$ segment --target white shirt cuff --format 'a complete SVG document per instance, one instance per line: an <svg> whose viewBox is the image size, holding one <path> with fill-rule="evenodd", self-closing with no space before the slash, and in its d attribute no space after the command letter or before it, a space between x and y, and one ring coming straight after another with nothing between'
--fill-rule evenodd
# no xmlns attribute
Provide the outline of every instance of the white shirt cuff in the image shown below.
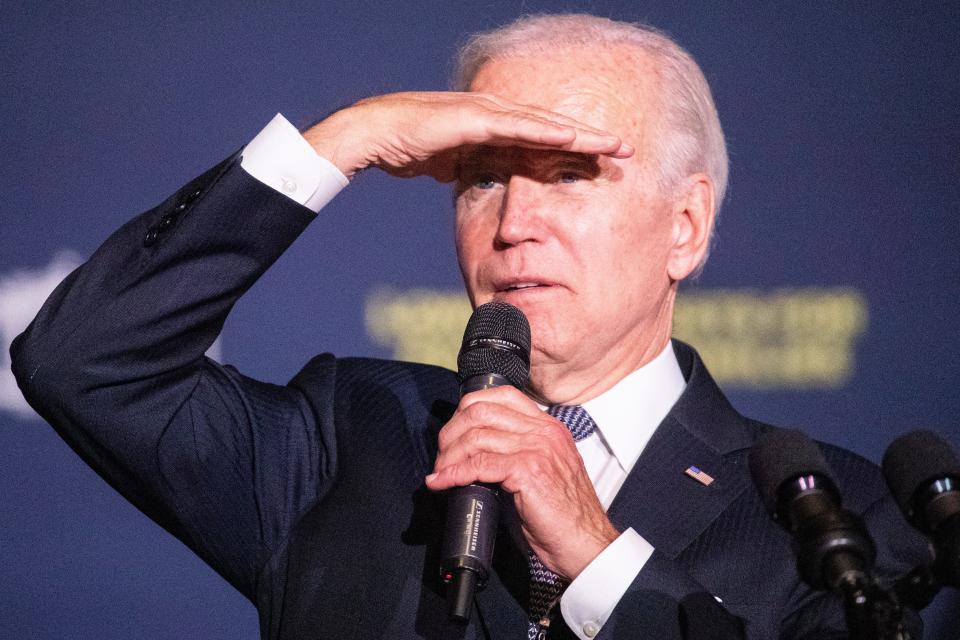
<svg viewBox="0 0 960 640"><path fill-rule="evenodd" d="M317 154L299 132L281 114L277 114L267 125L245 148L242 154L241 166L249 175L317 213L350 182L331 162Z"/></svg>
<svg viewBox="0 0 960 640"><path fill-rule="evenodd" d="M598 634L629 586L653 553L654 547L630 527L594 559L566 589L560 601L561 613L567 625L580 640L590 640Z"/></svg>

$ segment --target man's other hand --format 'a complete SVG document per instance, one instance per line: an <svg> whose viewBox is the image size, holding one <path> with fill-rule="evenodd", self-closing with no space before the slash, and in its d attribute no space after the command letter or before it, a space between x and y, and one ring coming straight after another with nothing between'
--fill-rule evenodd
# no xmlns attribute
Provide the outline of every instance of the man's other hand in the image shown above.
<svg viewBox="0 0 960 640"><path fill-rule="evenodd" d="M539 149L558 149L588 154L601 154L621 158L629 157L634 151L616 135L599 130L557 113L526 105L517 104L491 94L444 92L404 92L365 99L332 115L306 131L304 136L318 154L330 161L348 177L369 166L377 166L393 175L404 177L428 175L442 182L454 181L458 149L471 145L516 146Z"/></svg>
<svg viewBox="0 0 960 640"><path fill-rule="evenodd" d="M620 535L609 521L588 476L571 434L563 424L540 409L531 399L510 386L471 392L462 398L456 413L439 433L439 451L433 474L426 478L428 488L437 491L478 482L497 483L513 497L523 533L531 547L546 566L560 575L572 580L604 549Z"/></svg>

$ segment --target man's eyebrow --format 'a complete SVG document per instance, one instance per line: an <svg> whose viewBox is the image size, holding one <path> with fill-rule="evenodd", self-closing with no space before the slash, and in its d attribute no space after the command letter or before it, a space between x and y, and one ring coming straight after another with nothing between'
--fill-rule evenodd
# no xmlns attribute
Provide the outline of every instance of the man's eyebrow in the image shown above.
<svg viewBox="0 0 960 640"><path fill-rule="evenodd" d="M560 150L547 149L541 150L532 150L484 145L469 148L460 153L458 160L458 165L473 165L483 163L488 163L492 160L505 161L519 161L525 165L549 164L574 167L596 167L598 163L598 156Z"/></svg>
<svg viewBox="0 0 960 640"><path fill-rule="evenodd" d="M463 178L466 172L488 169L492 171L533 175L548 171L575 171L584 173L592 179L600 176L608 171L614 170L619 174L619 170L602 161L600 156L552 149L537 150L484 145L464 149L455 162L454 171L455 179L459 181Z"/></svg>
<svg viewBox="0 0 960 640"><path fill-rule="evenodd" d="M461 165L470 165L477 164L483 161L487 161L500 155L505 153L505 149L486 145L478 145L470 147L463 151L459 156L457 164Z"/></svg>
<svg viewBox="0 0 960 640"><path fill-rule="evenodd" d="M599 176L603 169L599 156L595 155L561 151L540 156L533 156L530 166L551 169L573 169L587 172L593 177Z"/></svg>

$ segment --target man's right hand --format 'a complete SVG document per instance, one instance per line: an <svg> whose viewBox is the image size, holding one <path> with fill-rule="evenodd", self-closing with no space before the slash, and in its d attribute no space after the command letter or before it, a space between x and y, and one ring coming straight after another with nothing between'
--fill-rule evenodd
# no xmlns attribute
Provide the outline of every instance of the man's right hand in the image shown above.
<svg viewBox="0 0 960 640"><path fill-rule="evenodd" d="M457 153L460 148L471 145L514 146L543 149L554 149L624 158L631 156L634 150L616 135L593 128L560 114L535 107L517 104L491 94L444 92L404 92L365 99L332 115L306 131L303 135L319 155L330 161L349 178L368 166L377 166L395 176L408 177L427 175L443 182L454 181Z"/></svg>

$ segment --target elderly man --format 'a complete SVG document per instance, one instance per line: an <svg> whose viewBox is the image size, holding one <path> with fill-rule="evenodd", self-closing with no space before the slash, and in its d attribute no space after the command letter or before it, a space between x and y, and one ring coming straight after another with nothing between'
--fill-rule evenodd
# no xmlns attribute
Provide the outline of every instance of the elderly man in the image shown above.
<svg viewBox="0 0 960 640"><path fill-rule="evenodd" d="M371 98L334 114L300 135L279 116L243 150L116 232L91 259L60 286L13 349L15 371L26 396L80 454L120 492L198 553L258 607L263 638L603 637L607 638L844 637L839 602L800 583L786 536L767 517L745 471L745 456L756 436L773 428L743 418L726 402L693 349L669 340L677 284L703 265L727 173L723 137L707 84L690 55L654 29L578 15L530 17L471 40L460 55L460 93L406 93ZM399 176L427 175L456 184L456 249L472 305L500 299L521 308L532 325L530 386L477 391L460 399L454 373L416 364L317 356L285 387L259 382L202 357L235 301L299 234L322 206L357 172L372 165ZM510 504L488 587L476 596L476 613L466 627L447 620L438 566L444 490L478 481L501 484ZM880 540L880 567L893 573L923 558L883 490L876 468L847 452L826 448L850 507L865 514ZM713 483L698 482L684 472L692 464L711 474Z"/></svg>

